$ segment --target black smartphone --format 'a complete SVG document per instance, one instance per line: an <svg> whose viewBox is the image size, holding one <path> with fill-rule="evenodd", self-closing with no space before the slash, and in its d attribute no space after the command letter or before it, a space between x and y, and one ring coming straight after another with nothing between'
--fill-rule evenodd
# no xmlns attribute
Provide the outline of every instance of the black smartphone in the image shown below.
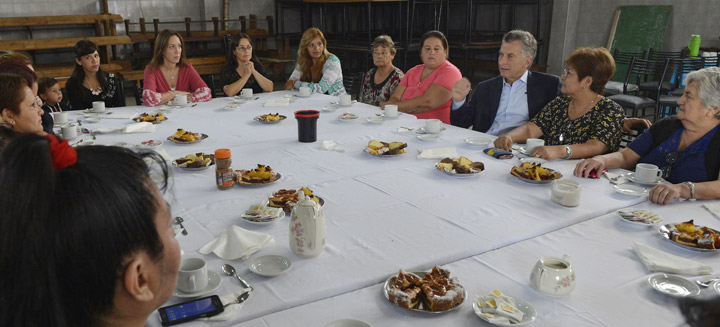
<svg viewBox="0 0 720 327"><path fill-rule="evenodd" d="M211 296L197 299L164 307L159 308L158 311L160 315L162 326L171 326L203 317L208 317L216 315L224 311L223 305L220 299L216 294Z"/></svg>

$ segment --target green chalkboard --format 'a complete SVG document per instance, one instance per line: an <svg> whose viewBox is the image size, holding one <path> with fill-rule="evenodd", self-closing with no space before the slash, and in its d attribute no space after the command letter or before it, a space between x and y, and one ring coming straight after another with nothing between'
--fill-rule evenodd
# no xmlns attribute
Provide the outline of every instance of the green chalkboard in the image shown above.
<svg viewBox="0 0 720 327"><path fill-rule="evenodd" d="M616 11L607 47L611 53L616 49L628 52L640 52L647 51L652 48L659 51L662 49L672 10L672 6L619 6ZM628 66L619 65L616 70L613 80L618 81L624 81Z"/></svg>

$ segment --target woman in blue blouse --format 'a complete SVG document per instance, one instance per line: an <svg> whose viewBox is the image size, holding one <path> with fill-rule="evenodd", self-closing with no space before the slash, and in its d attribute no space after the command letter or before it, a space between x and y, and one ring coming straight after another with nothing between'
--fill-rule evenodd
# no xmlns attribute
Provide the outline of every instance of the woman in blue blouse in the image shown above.
<svg viewBox="0 0 720 327"><path fill-rule="evenodd" d="M638 163L651 163L661 168L664 178L674 184L664 184L656 186L650 191L649 198L654 203L666 204L675 198L694 199L720 199L720 68L713 67L699 70L688 74L685 81L686 87L683 95L678 101L679 109L677 115L659 121L622 151L599 156L579 162L574 172L576 176L586 177L590 171L601 171L605 168L617 168L632 169Z"/></svg>

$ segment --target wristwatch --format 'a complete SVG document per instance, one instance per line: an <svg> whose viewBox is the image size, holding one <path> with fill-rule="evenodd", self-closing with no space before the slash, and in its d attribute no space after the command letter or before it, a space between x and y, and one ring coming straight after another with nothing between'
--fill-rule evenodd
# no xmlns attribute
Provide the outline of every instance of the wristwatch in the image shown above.
<svg viewBox="0 0 720 327"><path fill-rule="evenodd" d="M572 150L570 146L568 145L564 145L567 155L563 158L566 159L566 160L571 158L572 154Z"/></svg>
<svg viewBox="0 0 720 327"><path fill-rule="evenodd" d="M686 185L689 187L690 191L690 196L687 200L694 201L696 200L695 195L695 187L694 183L687 181L682 183Z"/></svg>

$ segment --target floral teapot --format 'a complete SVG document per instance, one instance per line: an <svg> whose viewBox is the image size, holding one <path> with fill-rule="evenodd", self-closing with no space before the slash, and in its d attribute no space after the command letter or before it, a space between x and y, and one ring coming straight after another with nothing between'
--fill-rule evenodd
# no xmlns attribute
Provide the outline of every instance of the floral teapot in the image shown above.
<svg viewBox="0 0 720 327"><path fill-rule="evenodd" d="M302 190L298 191L299 200L292 210L289 229L289 245L293 252L301 256L309 258L318 256L325 249L326 235L326 226L324 214L320 205L309 197L308 198Z"/></svg>
<svg viewBox="0 0 720 327"><path fill-rule="evenodd" d="M548 257L542 258L536 263L531 273L530 278L531 286L539 292L545 295L553 297L559 297L566 296L574 290L576 284L574 271L570 263L570 257L564 254L563 258Z"/></svg>

